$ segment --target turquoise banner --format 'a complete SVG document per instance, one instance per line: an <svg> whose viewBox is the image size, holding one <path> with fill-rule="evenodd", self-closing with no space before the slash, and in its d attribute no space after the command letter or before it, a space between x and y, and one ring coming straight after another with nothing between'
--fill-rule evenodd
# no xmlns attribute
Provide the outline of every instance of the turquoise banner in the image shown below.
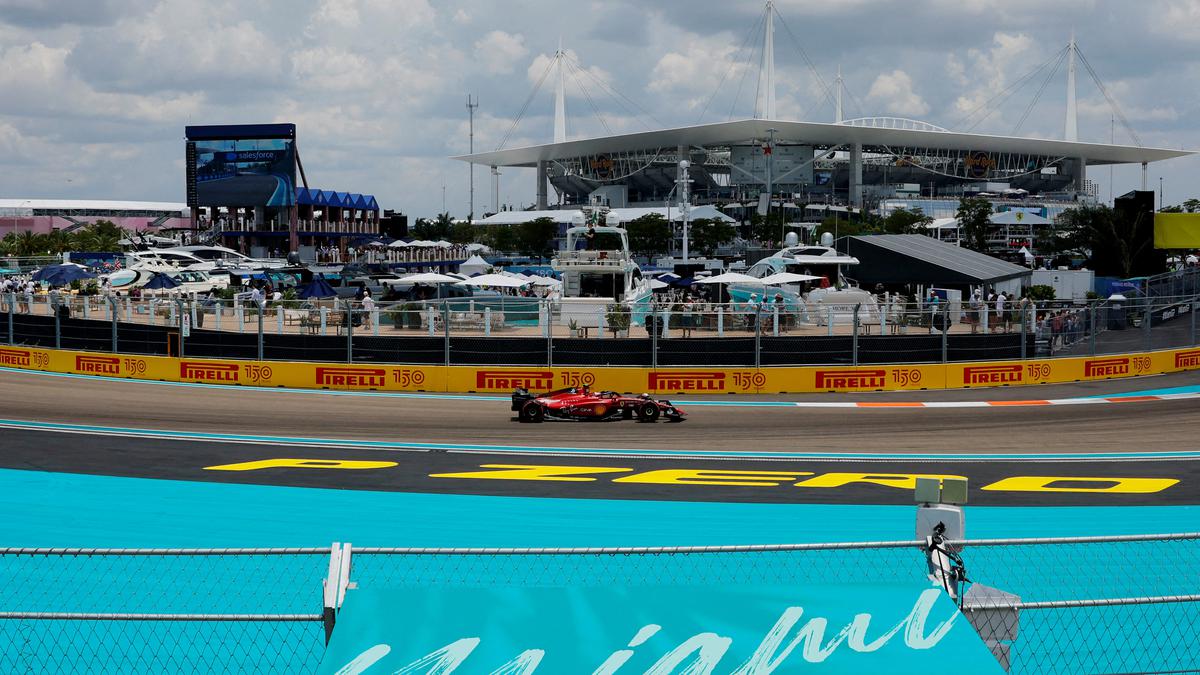
<svg viewBox="0 0 1200 675"><path fill-rule="evenodd" d="M940 590L920 584L909 586L858 584L806 588L780 586L576 588L447 588L350 590L319 672L332 675L383 674L429 675L502 673L506 675L543 674L646 675L729 673L741 675L802 672L829 673L1002 673L997 663L957 608Z"/></svg>

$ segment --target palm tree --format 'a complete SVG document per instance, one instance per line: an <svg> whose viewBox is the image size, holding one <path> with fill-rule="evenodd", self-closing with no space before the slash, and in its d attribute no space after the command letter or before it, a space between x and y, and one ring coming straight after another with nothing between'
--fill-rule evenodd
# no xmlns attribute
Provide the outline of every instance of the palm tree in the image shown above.
<svg viewBox="0 0 1200 675"><path fill-rule="evenodd" d="M95 252L115 252L120 251L120 241L127 236L127 232L109 220L99 220L81 229L75 236L75 243L80 250Z"/></svg>
<svg viewBox="0 0 1200 675"><path fill-rule="evenodd" d="M18 257L32 257L43 254L47 250L43 239L45 235L36 234L30 231L24 231L17 234L13 242L13 254Z"/></svg>

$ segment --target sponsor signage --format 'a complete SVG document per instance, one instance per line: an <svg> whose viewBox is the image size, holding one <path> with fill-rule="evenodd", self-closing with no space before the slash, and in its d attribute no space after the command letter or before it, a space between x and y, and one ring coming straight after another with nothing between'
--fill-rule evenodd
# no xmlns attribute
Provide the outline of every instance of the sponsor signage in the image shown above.
<svg viewBox="0 0 1200 675"><path fill-rule="evenodd" d="M1181 351L1176 353L1174 361L1176 368L1193 368L1200 367L1200 349L1196 350Z"/></svg>
<svg viewBox="0 0 1200 675"><path fill-rule="evenodd" d="M815 388L819 390L836 389L882 389L886 387L887 373L885 369L862 370L842 369L840 370L818 370L815 375Z"/></svg>
<svg viewBox="0 0 1200 675"><path fill-rule="evenodd" d="M479 370L476 374L476 388L481 389L511 389L522 388L534 391L546 391L553 388L554 376L553 371L537 370L504 371L492 370Z"/></svg>
<svg viewBox="0 0 1200 675"><path fill-rule="evenodd" d="M229 363L216 363L192 361L180 361L180 379L197 380L210 383L239 383L240 368L237 364Z"/></svg>
<svg viewBox="0 0 1200 675"><path fill-rule="evenodd" d="M348 591L318 673L928 673L930 663L952 663L957 671L983 674L1004 672L954 602L926 580L835 581L801 584L711 584L547 587L544 570L506 587L361 588ZM613 574L618 561L595 555L584 574L589 578L627 578L628 574Z"/></svg>
<svg viewBox="0 0 1200 675"><path fill-rule="evenodd" d="M316 372L316 384L320 386L333 386L353 388L382 388L386 386L386 369L380 368L317 367Z"/></svg>
<svg viewBox="0 0 1200 675"><path fill-rule="evenodd" d="M726 374L722 372L680 372L661 371L649 373L648 385L651 390L664 390L677 392L696 391L720 391L725 389Z"/></svg>
<svg viewBox="0 0 1200 675"><path fill-rule="evenodd" d="M113 376L120 375L120 357L93 356L77 355L75 361L75 370L80 373Z"/></svg>
<svg viewBox="0 0 1200 675"><path fill-rule="evenodd" d="M1085 361L1084 370L1085 377L1111 377L1127 375L1130 373L1130 359L1126 357L1115 358L1095 359Z"/></svg>
<svg viewBox="0 0 1200 675"><path fill-rule="evenodd" d="M963 376L964 384L968 386L975 385L992 385L1015 384L1023 382L1024 367L1019 364L1007 365L969 366L963 369Z"/></svg>
<svg viewBox="0 0 1200 675"><path fill-rule="evenodd" d="M0 348L0 365L19 367L30 367L31 363L31 353L29 350L5 348Z"/></svg>

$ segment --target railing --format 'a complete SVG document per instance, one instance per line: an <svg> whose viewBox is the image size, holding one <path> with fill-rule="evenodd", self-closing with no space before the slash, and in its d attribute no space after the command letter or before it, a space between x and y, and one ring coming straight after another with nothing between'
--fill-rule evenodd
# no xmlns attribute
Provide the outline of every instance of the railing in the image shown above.
<svg viewBox="0 0 1200 675"><path fill-rule="evenodd" d="M1194 629L1200 619L1200 533L1125 536L951 541L925 540L731 546L545 548L357 548L339 542L324 548L256 549L0 549L0 580L8 590L0 607L0 667L6 672L81 672L119 668L132 671L312 672L321 658L348 591L405 587L553 586L566 587L774 584L814 589L830 585L943 584L939 553L949 552L961 561L966 582L949 593L1007 672L1015 673L1193 672L1200 664Z"/></svg>
<svg viewBox="0 0 1200 675"><path fill-rule="evenodd" d="M1123 304L1102 300L1080 303L1011 303L1002 308L961 303L917 303L895 299L850 305L799 302L717 304L687 301L617 306L495 294L442 300L366 303L334 299L298 301L203 300L177 295L151 297L0 294L0 344L145 354L178 355L271 360L400 363L435 365L734 366L919 363L1089 356L1200 345L1200 301L1195 296L1150 298Z"/></svg>

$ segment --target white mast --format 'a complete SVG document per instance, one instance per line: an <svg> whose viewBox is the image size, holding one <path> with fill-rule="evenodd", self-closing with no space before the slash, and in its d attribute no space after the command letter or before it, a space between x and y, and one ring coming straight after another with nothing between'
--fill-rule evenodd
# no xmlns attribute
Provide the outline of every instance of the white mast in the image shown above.
<svg viewBox="0 0 1200 675"><path fill-rule="evenodd" d="M558 51L555 54L557 70L557 82L555 94L554 127L554 143L561 143L567 141L566 126L565 95L565 83L564 62L565 54L562 47L562 40L560 36Z"/></svg>
<svg viewBox="0 0 1200 675"><path fill-rule="evenodd" d="M835 123L840 123L844 121L843 106L843 80L841 67L839 64L835 84L836 88L835 107Z"/></svg>
<svg viewBox="0 0 1200 675"><path fill-rule="evenodd" d="M766 119L775 119L776 115L775 80L775 73L773 47L773 30L774 5L773 0L768 0L766 4L766 17L763 56L761 71L761 86L763 93L763 102L762 117Z"/></svg>
<svg viewBox="0 0 1200 675"><path fill-rule="evenodd" d="M1071 142L1078 142L1077 121L1076 80L1076 43L1074 31L1072 31L1070 42L1068 46L1067 100L1065 128L1065 140Z"/></svg>

